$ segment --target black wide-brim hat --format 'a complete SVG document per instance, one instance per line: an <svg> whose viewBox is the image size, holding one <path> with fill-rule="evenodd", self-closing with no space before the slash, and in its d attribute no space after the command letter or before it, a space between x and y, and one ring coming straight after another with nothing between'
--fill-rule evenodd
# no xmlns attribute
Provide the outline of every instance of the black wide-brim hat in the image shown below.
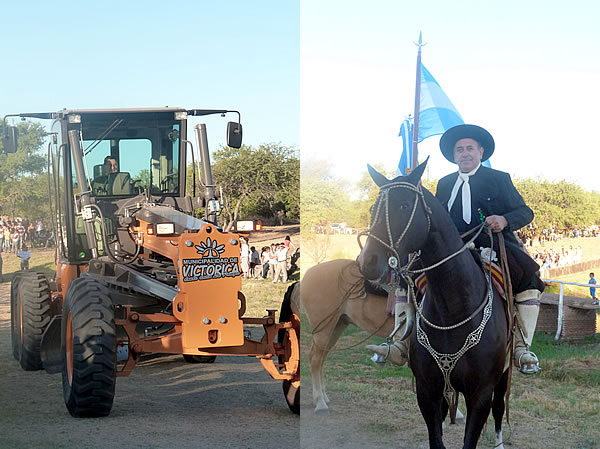
<svg viewBox="0 0 600 449"><path fill-rule="evenodd" d="M494 151L495 147L495 143L491 134L483 128L476 125L465 124L461 124L448 129L442 136L439 143L441 151L445 158L450 162L455 163L454 158L454 146L459 139L470 138L476 140L484 149L484 151L481 162L485 161L490 158Z"/></svg>

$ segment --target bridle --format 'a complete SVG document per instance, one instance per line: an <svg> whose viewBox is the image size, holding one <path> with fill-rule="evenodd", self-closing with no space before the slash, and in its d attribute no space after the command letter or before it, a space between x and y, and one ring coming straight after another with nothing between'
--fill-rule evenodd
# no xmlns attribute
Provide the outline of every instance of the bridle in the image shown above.
<svg viewBox="0 0 600 449"><path fill-rule="evenodd" d="M394 255L388 259L388 264L394 271L398 266L400 258L396 249L399 245L406 235L413 222L419 201L421 199L426 216L428 226L427 233L429 233L431 226L430 216L432 211L426 202L422 188L420 183L416 186L408 182L402 181L395 181L381 187L377 198L373 206L375 209L375 215L371 214L371 219L369 227L366 231L359 233L358 238L359 245L362 251L362 245L359 238L364 235L374 239L391 252ZM392 234L392 230L390 222L390 210L389 203L390 191L398 188L402 188L415 192L415 199L409 219L402 233L395 242ZM379 220L381 214L385 221L387 236L387 241L373 233L372 230Z"/></svg>

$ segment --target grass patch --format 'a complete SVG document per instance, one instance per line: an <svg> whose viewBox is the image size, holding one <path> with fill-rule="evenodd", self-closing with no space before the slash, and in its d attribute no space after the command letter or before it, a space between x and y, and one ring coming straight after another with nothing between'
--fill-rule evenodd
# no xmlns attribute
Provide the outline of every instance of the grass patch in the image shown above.
<svg viewBox="0 0 600 449"><path fill-rule="evenodd" d="M30 270L45 274L49 278L53 278L56 269L55 260L55 249L31 249ZM15 275L20 271L20 263L21 259L12 253L2 252L2 257L3 261L2 272L3 282L10 282Z"/></svg>
<svg viewBox="0 0 600 449"><path fill-rule="evenodd" d="M246 298L246 312L244 316L249 317L262 317L266 315L266 308L275 308L278 310L277 317L279 316L279 312L286 290L293 282L283 283L278 283L274 284L269 280L264 280L242 279L242 291Z"/></svg>
<svg viewBox="0 0 600 449"><path fill-rule="evenodd" d="M516 426L515 443L511 443L511 434L505 427L505 438L509 447L541 447L534 435L544 435L543 440L551 443L544 447L587 448L599 448L600 428L596 423L600 412L600 334L577 344L562 341L556 344L552 335L536 334L532 348L541 360L542 370L534 376L524 376L515 370L513 374L510 399L511 421ZM376 366L369 358L371 354L365 348L367 343L382 343L384 339L372 336L367 342L362 342L369 334L351 325L340 339L336 347L328 356L324 365L324 380L334 407L336 401L350 403L359 410L364 406L393 410L397 419L407 419L419 426L423 426L417 405L412 383L412 372L406 367L397 367L390 364ZM301 354L304 361L301 365L303 388L311 388L311 374L307 356L311 345L310 326L306 317L302 316ZM393 433L401 432L395 422L373 417L365 427L365 431L372 429ZM482 437L482 442L494 442L493 421L490 414L487 431ZM461 410L465 410L464 400L461 395ZM352 349L342 350L356 343L360 344Z"/></svg>

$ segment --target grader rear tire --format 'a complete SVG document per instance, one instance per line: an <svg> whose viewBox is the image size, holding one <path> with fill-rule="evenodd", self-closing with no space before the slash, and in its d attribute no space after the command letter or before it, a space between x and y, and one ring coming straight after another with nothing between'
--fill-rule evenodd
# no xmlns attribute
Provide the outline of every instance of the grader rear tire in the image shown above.
<svg viewBox="0 0 600 449"><path fill-rule="evenodd" d="M11 290L10 294L11 306L11 339L13 356L18 362L20 358L20 323L18 322L20 315L17 299L17 291L20 278L20 274L17 272L11 282Z"/></svg>
<svg viewBox="0 0 600 449"><path fill-rule="evenodd" d="M11 323L13 354L20 363L22 368L28 371L39 370L43 369L40 353L40 346L43 333L52 318L50 292L46 275L34 272L24 272L17 278L15 292L15 296L11 290Z"/></svg>
<svg viewBox="0 0 600 449"><path fill-rule="evenodd" d="M62 379L65 404L70 414L75 417L100 417L109 415L114 399L117 361L116 356L116 328L109 288L99 281L90 277L83 277L71 281L65 296L61 324L62 337L61 348L64 358Z"/></svg>
<svg viewBox="0 0 600 449"><path fill-rule="evenodd" d="M214 363L216 359L216 356L193 355L191 355L183 354L183 357L186 362L195 364L196 363Z"/></svg>

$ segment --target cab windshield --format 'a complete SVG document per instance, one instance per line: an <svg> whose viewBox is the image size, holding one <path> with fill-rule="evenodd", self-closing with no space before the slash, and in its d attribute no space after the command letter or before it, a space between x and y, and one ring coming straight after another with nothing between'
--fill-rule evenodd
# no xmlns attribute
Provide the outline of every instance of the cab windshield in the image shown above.
<svg viewBox="0 0 600 449"><path fill-rule="evenodd" d="M152 195L180 194L179 178L178 174L179 166L180 123L174 120L151 118L153 119L128 118L126 114L119 118L112 115L108 118L100 116L91 118L82 116L81 136L87 175L93 195L97 197L108 196L130 196L142 193L149 189Z"/></svg>

